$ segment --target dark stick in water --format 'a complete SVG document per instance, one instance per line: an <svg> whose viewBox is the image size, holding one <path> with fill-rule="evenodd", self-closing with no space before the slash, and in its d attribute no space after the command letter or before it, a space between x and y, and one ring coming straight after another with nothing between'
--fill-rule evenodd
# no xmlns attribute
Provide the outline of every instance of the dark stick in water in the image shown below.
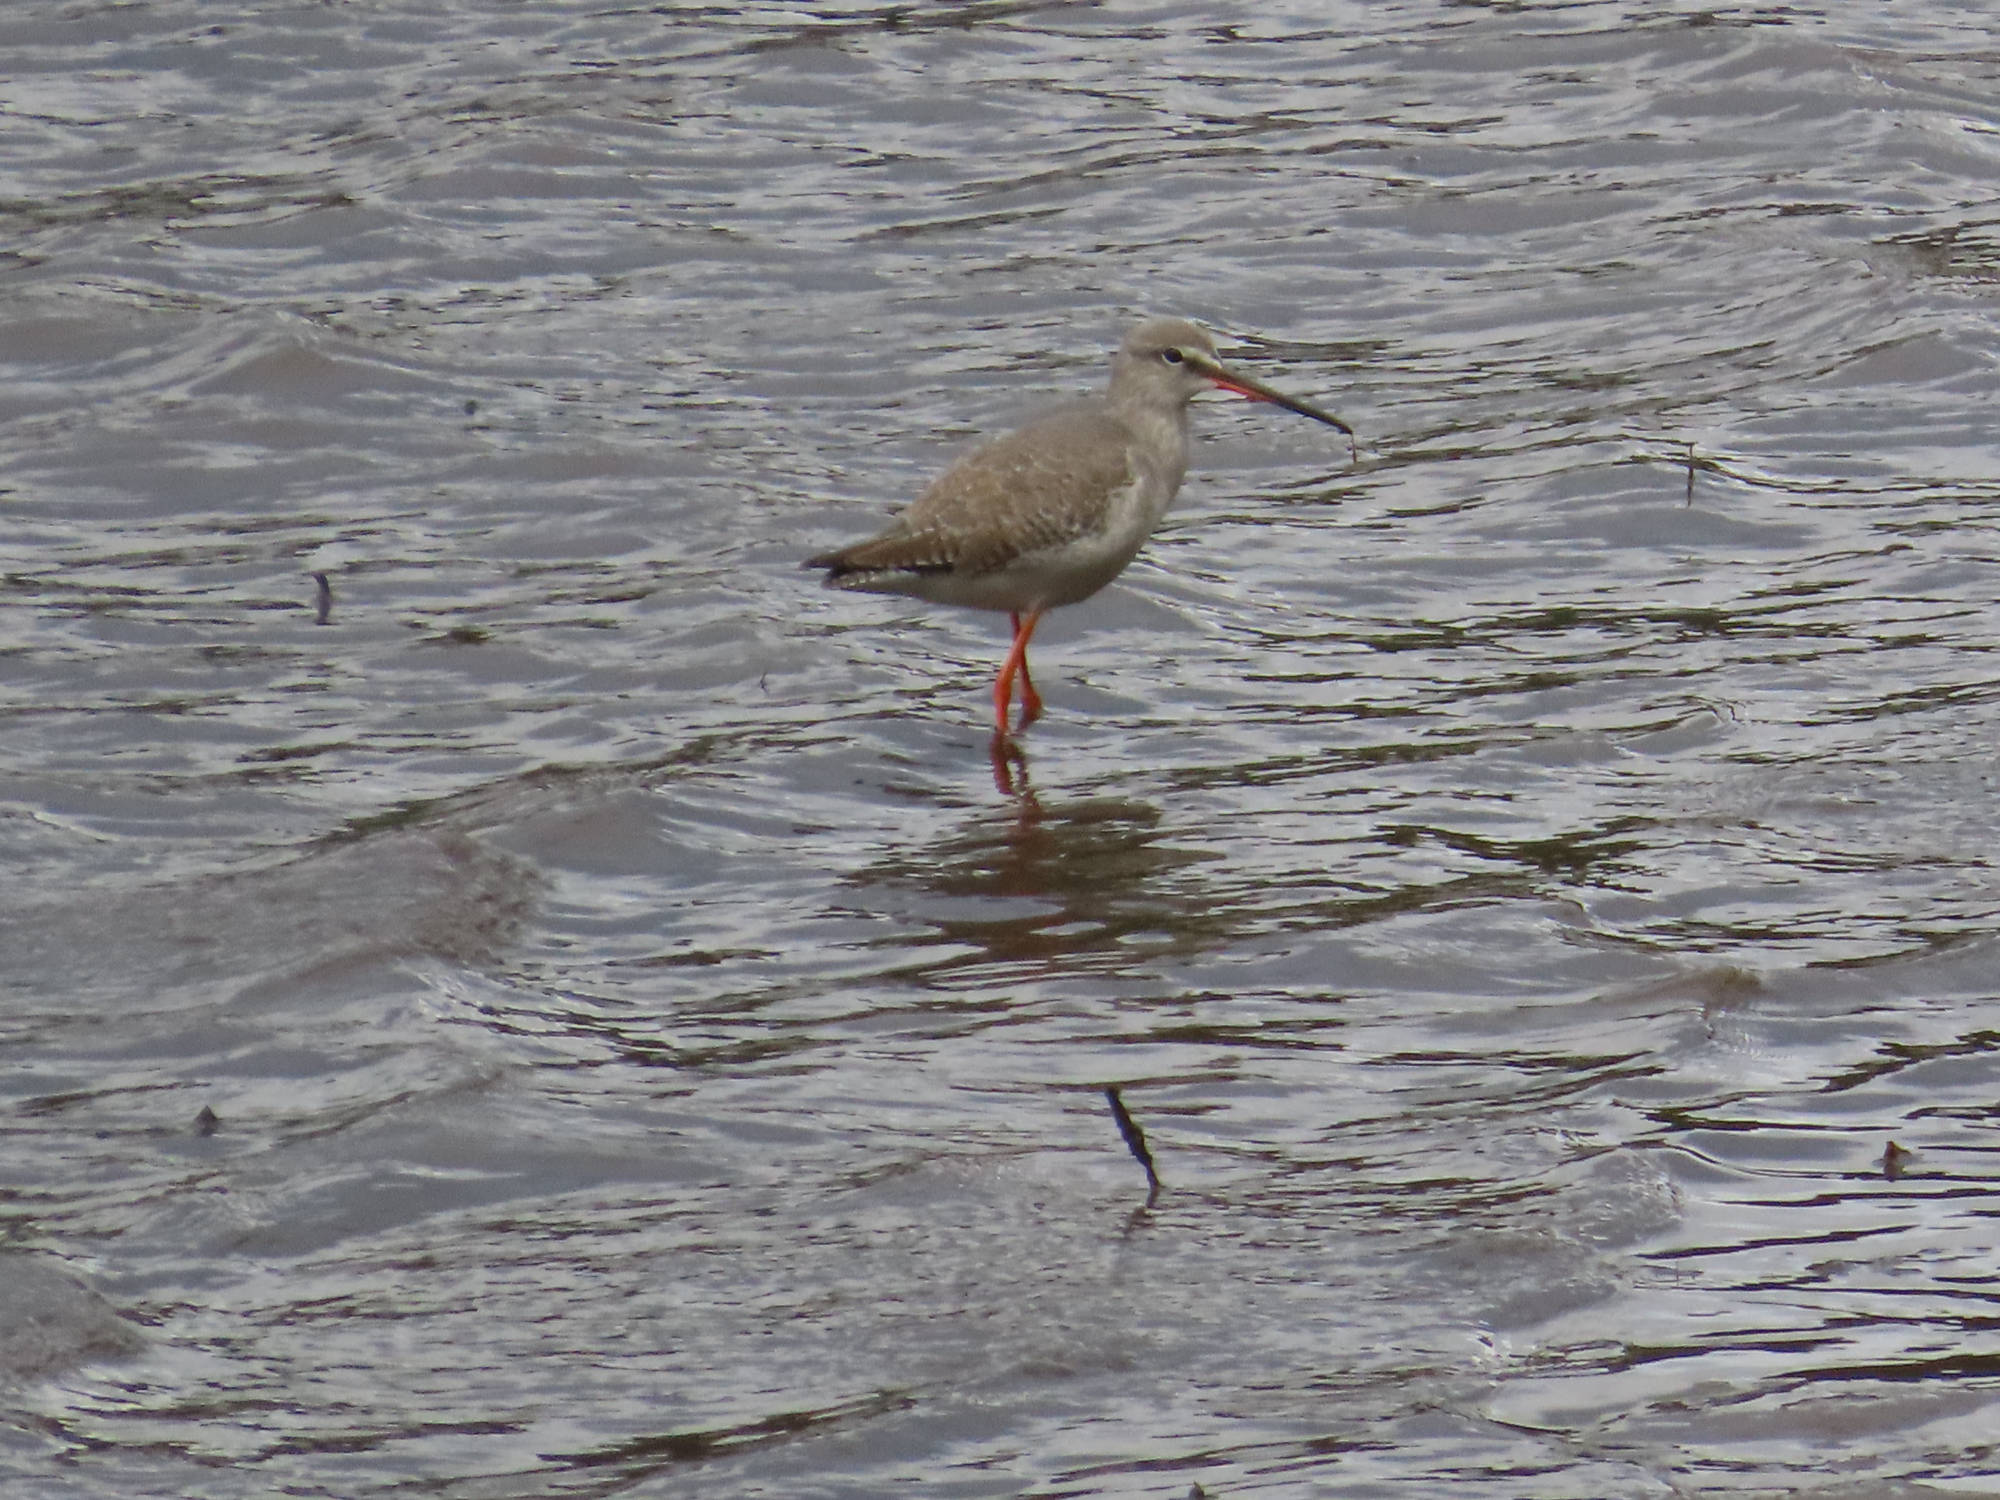
<svg viewBox="0 0 2000 1500"><path fill-rule="evenodd" d="M1111 1086L1103 1090L1112 1110L1115 1122L1124 1141L1145 1172L1152 1192L1157 1193L1162 1185L1143 1132L1128 1112L1117 1087Z"/></svg>

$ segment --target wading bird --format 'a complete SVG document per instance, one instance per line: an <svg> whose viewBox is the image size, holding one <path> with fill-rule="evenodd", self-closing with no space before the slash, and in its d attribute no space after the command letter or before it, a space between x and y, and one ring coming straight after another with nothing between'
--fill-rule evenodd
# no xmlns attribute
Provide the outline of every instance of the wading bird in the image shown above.
<svg viewBox="0 0 2000 1500"><path fill-rule="evenodd" d="M913 596L927 601L1006 612L1013 622L1013 642L994 684L996 753L1007 742L1014 681L1021 687L1020 729L1037 719L1044 706L1028 671L1027 645L1045 612L1089 598L1121 573L1158 525L1182 483L1189 456L1189 405L1195 396L1213 388L1278 405L1352 434L1346 422L1222 364L1209 333L1189 321L1157 317L1134 327L1113 356L1109 384L1103 394L1078 398L958 459L877 537L809 559L829 587Z"/></svg>

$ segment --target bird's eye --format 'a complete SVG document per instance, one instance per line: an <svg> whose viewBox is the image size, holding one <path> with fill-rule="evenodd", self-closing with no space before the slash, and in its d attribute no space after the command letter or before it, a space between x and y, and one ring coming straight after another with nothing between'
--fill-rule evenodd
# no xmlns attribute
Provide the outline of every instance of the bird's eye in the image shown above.
<svg viewBox="0 0 2000 1500"><path fill-rule="evenodd" d="M1183 363L1185 358L1181 350L1172 346L1161 351L1161 358L1167 363L1173 365L1179 365Z"/></svg>

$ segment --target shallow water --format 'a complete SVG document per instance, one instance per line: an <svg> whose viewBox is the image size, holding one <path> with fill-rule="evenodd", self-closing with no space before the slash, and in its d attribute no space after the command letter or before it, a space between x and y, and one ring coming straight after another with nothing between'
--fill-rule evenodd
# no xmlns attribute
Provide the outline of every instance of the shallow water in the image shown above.
<svg viewBox="0 0 2000 1500"><path fill-rule="evenodd" d="M2000 54L1977 7L1265 6L1232 20L1193 4L699 9L162 3L10 11L0 279L0 793L2 1485L33 1496L1088 1495L1994 1494L2000 1327L1989 1124L2000 1088L1996 382ZM984 717L1005 621L817 589L797 560L873 528L961 443L1100 378L1106 349L1141 311L1202 317L1253 371L1352 420L1363 449L1269 407L1202 402L1194 473L1167 527L1122 582L1043 627L1035 667L1049 706L1010 788L994 784ZM1101 1092L1117 1085L1165 1182L1151 1201Z"/></svg>

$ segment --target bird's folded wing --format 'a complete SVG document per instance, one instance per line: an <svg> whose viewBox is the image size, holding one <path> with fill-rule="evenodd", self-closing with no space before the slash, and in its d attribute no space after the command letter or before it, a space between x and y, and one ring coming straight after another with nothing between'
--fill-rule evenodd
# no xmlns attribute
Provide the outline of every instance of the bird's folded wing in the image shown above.
<svg viewBox="0 0 2000 1500"><path fill-rule="evenodd" d="M1135 482L1129 430L1108 411L1070 408L971 451L940 476L884 534L814 561L838 574L875 571L948 572L972 576L1000 570L1024 555L1059 547L1103 527L1112 498Z"/></svg>

